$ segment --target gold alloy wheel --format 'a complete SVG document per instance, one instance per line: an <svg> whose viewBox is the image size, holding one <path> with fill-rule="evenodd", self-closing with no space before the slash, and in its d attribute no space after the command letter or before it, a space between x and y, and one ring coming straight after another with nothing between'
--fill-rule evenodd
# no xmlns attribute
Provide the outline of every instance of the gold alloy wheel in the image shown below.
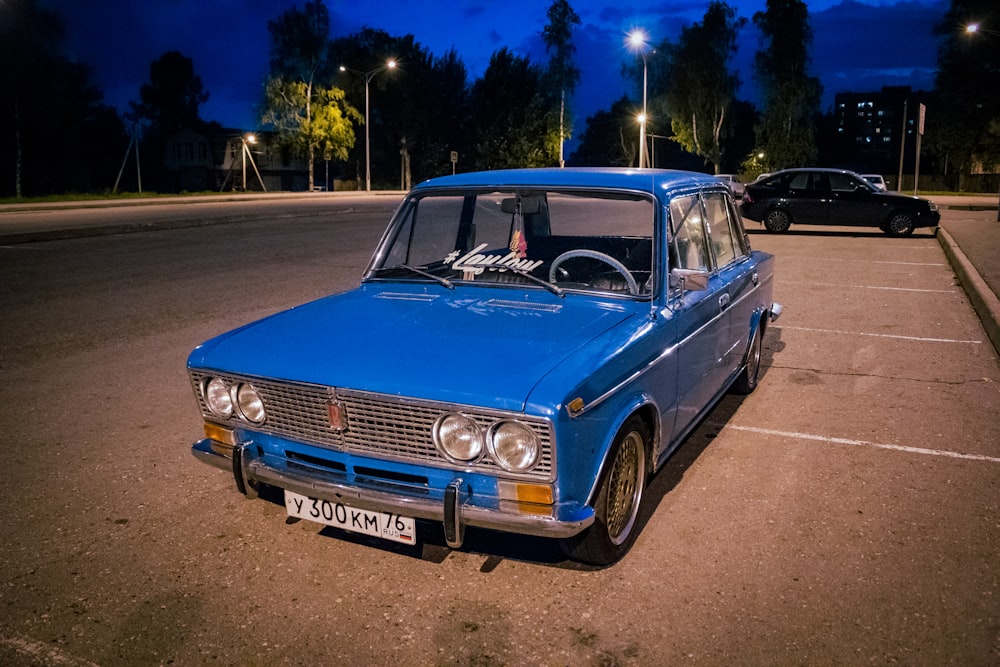
<svg viewBox="0 0 1000 667"><path fill-rule="evenodd" d="M643 450L643 440L640 434L631 430L623 439L617 451L608 482L607 509L607 528L608 536L613 544L620 545L628 538L636 518L641 498L645 461Z"/></svg>

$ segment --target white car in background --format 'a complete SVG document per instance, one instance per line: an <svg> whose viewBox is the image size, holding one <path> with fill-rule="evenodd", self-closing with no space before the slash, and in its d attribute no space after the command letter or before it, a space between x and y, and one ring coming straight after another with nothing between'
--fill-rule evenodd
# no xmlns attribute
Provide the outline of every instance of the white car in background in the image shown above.
<svg viewBox="0 0 1000 667"><path fill-rule="evenodd" d="M738 199L742 199L745 190L744 185L736 175L730 174L717 174L715 177L725 183L729 188L734 197Z"/></svg>
<svg viewBox="0 0 1000 667"><path fill-rule="evenodd" d="M883 192L887 192L887 185L883 177L879 174L862 174L862 177L868 181L874 186L878 189Z"/></svg>

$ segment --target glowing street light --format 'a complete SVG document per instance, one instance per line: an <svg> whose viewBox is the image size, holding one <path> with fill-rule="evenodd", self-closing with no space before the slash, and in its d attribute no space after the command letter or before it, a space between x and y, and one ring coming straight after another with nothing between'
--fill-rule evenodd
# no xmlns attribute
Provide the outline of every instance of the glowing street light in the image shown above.
<svg viewBox="0 0 1000 667"><path fill-rule="evenodd" d="M628 34L627 43L632 50L637 52L642 56L643 64L643 99L642 112L637 118L640 124L639 147L639 168L647 167L646 150L646 123L648 118L647 111L647 66L646 53L648 42L648 35L643 29L635 29Z"/></svg>
<svg viewBox="0 0 1000 667"><path fill-rule="evenodd" d="M353 72L363 76L365 83L365 132L366 154L366 191L371 191L370 153L369 112L369 85L373 77L377 74L384 71L394 69L397 65L396 60L390 58L382 65L374 69L367 72L362 72L348 68L344 66L340 66L340 71L345 72Z"/></svg>
<svg viewBox="0 0 1000 667"><path fill-rule="evenodd" d="M994 30L989 30L982 27L981 23L977 22L966 24L964 32L969 35L981 34L1000 35L1000 31Z"/></svg>

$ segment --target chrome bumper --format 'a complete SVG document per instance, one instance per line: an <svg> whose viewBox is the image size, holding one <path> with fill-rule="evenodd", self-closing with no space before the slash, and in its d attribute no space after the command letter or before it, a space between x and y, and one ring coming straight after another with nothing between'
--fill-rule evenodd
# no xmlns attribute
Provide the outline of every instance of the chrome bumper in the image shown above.
<svg viewBox="0 0 1000 667"><path fill-rule="evenodd" d="M232 473L238 489L250 498L257 497L258 482L322 500L344 503L354 508L378 512L386 512L442 523L448 547L457 548L462 545L465 527L470 526L551 538L563 538L576 535L594 522L594 511L588 507L585 515L573 520L560 520L550 516L510 513L491 508L468 504L470 490L458 473L445 488L436 493L424 487L410 486L404 483L379 481L380 488L346 481L343 475L298 464L277 456L261 453L253 443L240 443L233 447L207 438L192 444L192 454L200 461Z"/></svg>

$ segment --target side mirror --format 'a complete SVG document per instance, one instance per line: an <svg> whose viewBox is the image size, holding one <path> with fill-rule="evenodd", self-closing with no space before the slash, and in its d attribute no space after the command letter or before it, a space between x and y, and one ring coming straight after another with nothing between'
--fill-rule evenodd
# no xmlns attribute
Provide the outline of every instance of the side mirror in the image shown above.
<svg viewBox="0 0 1000 667"><path fill-rule="evenodd" d="M671 270L669 277L669 285L671 289L679 288L682 293L682 297L685 291L705 291L708 287L709 277L709 273L704 271L688 269L675 268Z"/></svg>

